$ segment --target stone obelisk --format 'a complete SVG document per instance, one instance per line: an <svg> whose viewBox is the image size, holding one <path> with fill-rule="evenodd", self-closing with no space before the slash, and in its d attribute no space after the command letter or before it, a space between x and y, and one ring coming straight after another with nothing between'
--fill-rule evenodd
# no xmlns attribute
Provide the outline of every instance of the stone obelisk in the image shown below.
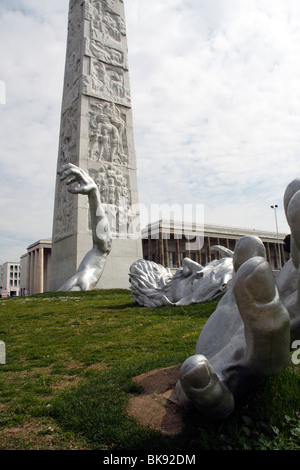
<svg viewBox="0 0 300 470"><path fill-rule="evenodd" d="M128 54L123 0L70 0L69 8L68 33L57 168L67 163L72 163L90 174L97 184L101 195L101 202L107 213L113 235L112 250L108 257L104 271L97 286L99 288L129 288L129 266L138 258L142 258L142 248L139 230L138 199L136 168L128 63ZM67 279L73 275L82 259L92 245L92 238L89 215L87 196L70 194L57 176L55 193L52 243L51 276L50 290L57 290Z"/></svg>

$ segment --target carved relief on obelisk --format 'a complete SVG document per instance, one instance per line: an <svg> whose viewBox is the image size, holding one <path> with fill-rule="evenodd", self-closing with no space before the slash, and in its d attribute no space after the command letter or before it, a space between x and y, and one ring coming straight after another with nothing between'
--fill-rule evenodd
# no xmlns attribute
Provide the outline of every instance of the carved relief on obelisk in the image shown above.
<svg viewBox="0 0 300 470"><path fill-rule="evenodd" d="M139 235L138 207L138 198L133 130L124 6L122 0L70 0L66 60L61 116L61 123L57 169L66 163L72 163L87 171L98 185L102 202L108 217L114 238L112 251L100 281L100 287L128 287L128 271L131 263L142 256L141 241ZM69 194L65 185L57 179L54 211L51 289L55 291L78 266L91 241L91 234L88 207L86 198Z"/></svg>

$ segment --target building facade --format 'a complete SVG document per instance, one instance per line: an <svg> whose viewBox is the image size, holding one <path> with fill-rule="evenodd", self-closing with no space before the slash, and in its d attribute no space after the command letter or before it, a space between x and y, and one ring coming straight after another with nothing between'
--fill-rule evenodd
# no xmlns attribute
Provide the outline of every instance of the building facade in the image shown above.
<svg viewBox="0 0 300 470"><path fill-rule="evenodd" d="M273 232L209 225L199 226L191 223L161 220L145 227L142 231L143 258L153 261L169 268L174 273L182 264L183 258L188 257L204 266L213 260L221 257L220 252L211 250L214 245L220 245L234 251L236 243L242 236L253 235L259 237L265 245L267 258L274 272L278 271L289 258L289 250L285 248L286 234L282 233L277 234ZM20 263L6 263L0 267L0 279L6 278L6 283L1 281L5 295L5 289L12 295L31 295L50 291L50 266L52 247L52 239L43 239L32 244L27 248L27 252L22 256Z"/></svg>
<svg viewBox="0 0 300 470"><path fill-rule="evenodd" d="M19 296L20 294L20 262L7 262L0 266L0 292L1 298Z"/></svg>
<svg viewBox="0 0 300 470"><path fill-rule="evenodd" d="M51 239L43 239L45 240L40 240L30 245L27 249L27 253L21 257L21 265L20 288L20 295L32 295L38 293L48 292L50 289L50 264L52 247L52 243Z"/></svg>
<svg viewBox="0 0 300 470"><path fill-rule="evenodd" d="M143 257L169 268L174 271L182 265L182 261L184 257L188 257L204 266L211 261L221 257L220 252L210 250L215 245L220 245L233 251L236 243L241 237L248 235L253 235L259 237L262 241L266 249L267 259L274 271L278 271L289 258L289 254L284 248L284 240L287 234L279 233L277 238L277 233L255 230L208 225L200 226L190 223L186 223L161 220L148 225L142 232Z"/></svg>

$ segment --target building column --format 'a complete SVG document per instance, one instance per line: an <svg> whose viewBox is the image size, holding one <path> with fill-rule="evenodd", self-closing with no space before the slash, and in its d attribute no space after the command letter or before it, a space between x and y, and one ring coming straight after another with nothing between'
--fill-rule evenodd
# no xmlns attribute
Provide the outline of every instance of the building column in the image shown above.
<svg viewBox="0 0 300 470"><path fill-rule="evenodd" d="M159 264L160 262L159 244L159 240L157 237L155 240L155 262Z"/></svg>
<svg viewBox="0 0 300 470"><path fill-rule="evenodd" d="M164 245L162 236L162 232L160 228L159 235L159 262L162 266L166 265L164 263Z"/></svg>
<svg viewBox="0 0 300 470"><path fill-rule="evenodd" d="M175 240L175 248L177 267L180 267L180 249L179 240L177 237Z"/></svg>
<svg viewBox="0 0 300 470"><path fill-rule="evenodd" d="M34 292L34 261L35 255L34 251L31 251L30 254L30 270L29 287L29 293L31 296Z"/></svg>
<svg viewBox="0 0 300 470"><path fill-rule="evenodd" d="M198 251L197 249L196 256L196 262L199 264L201 264L201 247Z"/></svg>
<svg viewBox="0 0 300 470"><path fill-rule="evenodd" d="M168 244L168 238L164 238L166 239L163 239L164 258L164 266L167 267L169 266L169 256L168 247L169 249Z"/></svg>
<svg viewBox="0 0 300 470"><path fill-rule="evenodd" d="M269 242L266 243L267 247L267 259L270 265L271 265L271 260L270 247Z"/></svg>
<svg viewBox="0 0 300 470"><path fill-rule="evenodd" d="M211 260L211 254L210 247L211 249L210 237L207 237L207 262L209 263Z"/></svg>
<svg viewBox="0 0 300 470"><path fill-rule="evenodd" d="M25 295L29 295L27 294L30 293L30 263L31 259L30 257L30 253L27 253L27 268L26 266L27 273L25 283Z"/></svg>
<svg viewBox="0 0 300 470"><path fill-rule="evenodd" d="M44 291L44 248L42 247L37 251L39 251L39 255L38 264L39 271L37 274L39 282L39 293L43 293Z"/></svg>
<svg viewBox="0 0 300 470"><path fill-rule="evenodd" d="M190 240L185 239L185 241L186 245L184 245L189 247L186 249L186 255L189 259L191 257L190 246Z"/></svg>
<svg viewBox="0 0 300 470"><path fill-rule="evenodd" d="M285 253L283 244L280 244L281 258L282 262L282 266L284 265L286 261L285 258Z"/></svg>
<svg viewBox="0 0 300 470"><path fill-rule="evenodd" d="M276 243L274 243L275 250L276 256L276 269L279 269L279 257L278 248L278 244Z"/></svg>
<svg viewBox="0 0 300 470"><path fill-rule="evenodd" d="M34 274L34 282L33 280L34 288L34 294L39 292L39 251L37 248L35 251Z"/></svg>

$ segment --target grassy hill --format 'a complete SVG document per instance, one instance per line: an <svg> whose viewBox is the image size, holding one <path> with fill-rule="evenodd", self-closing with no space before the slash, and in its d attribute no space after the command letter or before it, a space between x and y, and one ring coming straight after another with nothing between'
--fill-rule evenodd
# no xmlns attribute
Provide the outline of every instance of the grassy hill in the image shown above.
<svg viewBox="0 0 300 470"><path fill-rule="evenodd" d="M134 450L175 452L179 451L190 452L208 449L300 449L299 411L300 367L293 364L280 375L269 379L254 391L238 401L234 412L224 423L212 423L194 412L185 412L184 417L186 423L182 434L178 436L165 436L155 430L142 428L125 410L131 396L142 392L132 381L132 377L159 368L180 364L194 352L197 338L207 319L216 308L217 302L180 307L143 308L135 305L128 290L101 290L82 293L52 293L27 297L0 300L0 339L6 343L7 364L0 366L0 450L80 450Z"/></svg>

